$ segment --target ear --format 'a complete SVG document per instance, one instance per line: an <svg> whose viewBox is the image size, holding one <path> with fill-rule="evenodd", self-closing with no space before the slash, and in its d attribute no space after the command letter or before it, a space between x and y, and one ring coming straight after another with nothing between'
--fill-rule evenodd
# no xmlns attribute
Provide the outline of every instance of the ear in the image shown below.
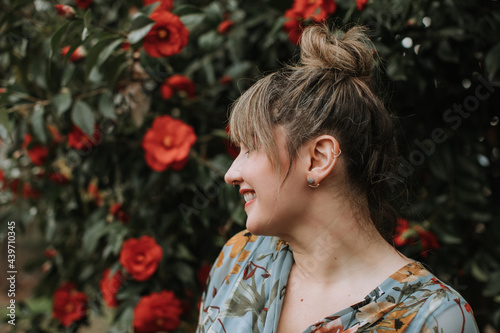
<svg viewBox="0 0 500 333"><path fill-rule="evenodd" d="M332 173L337 162L341 152L338 141L332 135L322 135L308 142L304 148L306 149L305 153L308 162L307 179L311 179L315 182L309 185L316 185L325 179L328 175Z"/></svg>

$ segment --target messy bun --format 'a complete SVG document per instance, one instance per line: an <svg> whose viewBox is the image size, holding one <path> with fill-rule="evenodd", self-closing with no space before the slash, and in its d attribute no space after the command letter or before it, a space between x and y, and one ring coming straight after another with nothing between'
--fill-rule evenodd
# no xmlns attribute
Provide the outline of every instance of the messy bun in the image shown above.
<svg viewBox="0 0 500 333"><path fill-rule="evenodd" d="M370 76L373 66L373 50L370 42L362 27L354 27L338 38L322 26L311 26L303 32L300 43L301 49L301 64L305 66L314 67L321 69L325 69L336 70L348 76Z"/></svg>
<svg viewBox="0 0 500 333"><path fill-rule="evenodd" d="M342 150L342 159L347 174L345 187L352 192L351 197L371 218L380 233L390 242L397 217L388 199L395 194L391 181L397 153L392 121L382 102L375 94L371 87L371 73L374 66L374 48L362 27L354 27L344 33L340 31L333 35L326 26L312 26L305 29L301 38L301 58L299 63L262 78L240 97L234 105L230 120L232 140L253 149L261 148L265 150L273 163L279 161L278 150L274 141L273 130L276 125L283 126L288 136L288 151L290 158L290 169L299 147L319 135L328 134L336 138Z"/></svg>

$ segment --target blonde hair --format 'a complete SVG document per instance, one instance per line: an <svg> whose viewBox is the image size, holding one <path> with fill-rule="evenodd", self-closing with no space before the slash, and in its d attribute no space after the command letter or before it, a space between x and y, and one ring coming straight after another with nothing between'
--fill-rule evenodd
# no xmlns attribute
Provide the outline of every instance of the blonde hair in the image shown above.
<svg viewBox="0 0 500 333"><path fill-rule="evenodd" d="M358 195L366 196L371 217L380 233L387 239L391 238L396 218L394 211L386 199L388 192L388 175L392 171L397 154L392 121L384 105L371 88L371 73L374 66L375 49L364 31L362 27L354 27L345 32L331 33L327 27L315 25L305 28L301 38L301 57L299 63L266 76L258 81L241 96L233 105L230 120L230 135L233 142L244 145L249 150L264 149L273 165L279 165L279 156L273 133L275 127L279 125L285 130L287 137L287 146L289 158L289 172L299 147L310 140L320 135L327 134L334 136L339 142L350 188Z"/></svg>

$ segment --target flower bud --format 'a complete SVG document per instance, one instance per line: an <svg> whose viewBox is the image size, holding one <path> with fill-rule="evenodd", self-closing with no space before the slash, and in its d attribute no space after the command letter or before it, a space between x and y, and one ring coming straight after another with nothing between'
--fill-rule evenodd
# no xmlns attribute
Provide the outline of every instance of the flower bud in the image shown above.
<svg viewBox="0 0 500 333"><path fill-rule="evenodd" d="M62 17L67 19L71 19L74 17L75 11L72 6L57 4L59 5L54 5L54 9L55 8L58 15Z"/></svg>

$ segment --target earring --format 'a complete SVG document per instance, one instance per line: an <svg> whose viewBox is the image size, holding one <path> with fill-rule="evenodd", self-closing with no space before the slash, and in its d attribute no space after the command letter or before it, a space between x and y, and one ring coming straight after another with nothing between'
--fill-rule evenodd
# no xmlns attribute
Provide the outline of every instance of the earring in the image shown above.
<svg viewBox="0 0 500 333"><path fill-rule="evenodd" d="M338 158L341 154L342 152L340 148L339 147L339 151L336 155L333 149L332 148L332 152L335 158Z"/></svg>
<svg viewBox="0 0 500 333"><path fill-rule="evenodd" d="M320 185L319 183L315 185L314 184L315 182L313 178L311 177L309 177L307 178L308 186L312 188L316 188Z"/></svg>

